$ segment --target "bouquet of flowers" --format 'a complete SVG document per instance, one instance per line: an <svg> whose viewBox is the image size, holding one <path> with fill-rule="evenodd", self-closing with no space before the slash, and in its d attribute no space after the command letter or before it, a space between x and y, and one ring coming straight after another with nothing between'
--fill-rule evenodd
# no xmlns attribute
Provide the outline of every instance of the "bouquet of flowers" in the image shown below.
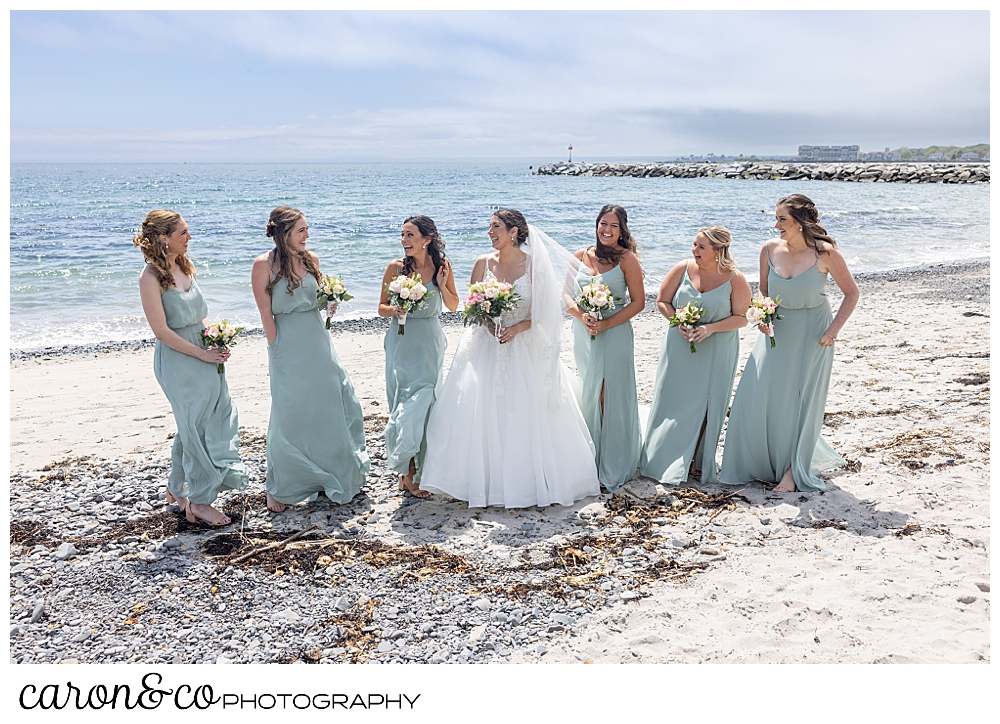
<svg viewBox="0 0 1000 724"><path fill-rule="evenodd" d="M777 297L773 300L769 297L762 296L759 291L752 301L745 315L749 322L754 325L765 324L768 328L768 333L771 349L776 346L773 321L783 318L777 314L777 310L780 304L780 297Z"/></svg>
<svg viewBox="0 0 1000 724"><path fill-rule="evenodd" d="M622 299L613 295L609 287L601 281L593 280L589 284L581 285L581 293L574 301L583 310L600 320L603 312L613 309ZM591 334L591 340L596 339L595 335Z"/></svg>
<svg viewBox="0 0 1000 724"><path fill-rule="evenodd" d="M462 311L464 326L475 323L482 324L489 322L493 324L495 336L499 336L500 325L492 321L498 319L503 312L514 308L520 300L520 296L514 291L512 284L501 281L489 276L478 283L468 285L469 292Z"/></svg>
<svg viewBox="0 0 1000 724"><path fill-rule="evenodd" d="M402 307L405 311L397 316L399 336L405 334L405 326L407 314L426 305L427 300L434 292L423 285L419 273L414 273L409 276L396 276L388 283L387 287L389 304L395 307Z"/></svg>
<svg viewBox="0 0 1000 724"><path fill-rule="evenodd" d="M317 292L318 306L326 308L328 313L325 326L328 331L331 325L331 316L328 309L329 305L338 305L343 302L353 299L353 296L348 293L341 277L327 275L320 281Z"/></svg>
<svg viewBox="0 0 1000 724"><path fill-rule="evenodd" d="M692 329L697 326L705 311L703 306L699 303L693 300L681 308L676 310L674 315L670 318L669 322L671 327L684 326ZM689 342L691 352L696 354L696 347L694 341Z"/></svg>
<svg viewBox="0 0 1000 724"><path fill-rule="evenodd" d="M209 326L202 330L200 334L203 343L209 348L213 347L224 348L235 345L235 337L244 330L244 327L234 327L229 324L228 320L216 318ZM224 363L218 363L217 368L219 374L224 373Z"/></svg>

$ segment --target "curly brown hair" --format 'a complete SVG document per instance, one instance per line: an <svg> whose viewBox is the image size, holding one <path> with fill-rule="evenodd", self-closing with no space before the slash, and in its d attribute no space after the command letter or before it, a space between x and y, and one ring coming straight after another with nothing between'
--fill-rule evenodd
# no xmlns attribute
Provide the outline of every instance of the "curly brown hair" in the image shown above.
<svg viewBox="0 0 1000 724"><path fill-rule="evenodd" d="M601 208L595 223L595 235L596 239L595 252L597 258L607 264L618 264L627 251L637 252L637 245L627 225L628 218L626 210L621 206L613 204L607 204ZM609 212L615 213L618 219L620 227L620 236L617 243L617 248L609 248L600 242L599 233L599 226L601 218Z"/></svg>
<svg viewBox="0 0 1000 724"><path fill-rule="evenodd" d="M295 277L293 262L297 257L304 268L316 278L318 284L321 280L320 271L310 255L306 252L301 252L290 248L287 241L288 236L296 222L305 216L302 212L288 206L279 206L271 211L265 230L266 236L275 240L274 260L277 264L277 270L275 278L270 280L265 290L269 296L273 295L272 291L278 280L283 278L287 280L287 293L291 294L301 285L301 280Z"/></svg>
<svg viewBox="0 0 1000 724"><path fill-rule="evenodd" d="M433 220L423 215L415 215L407 218L403 223L411 223L416 226L421 235L430 240L427 249L434 266L434 276L433 283L437 283L437 273L444 263L445 257L445 244L439 233ZM403 274L407 276L413 273L414 257L405 256L403 264Z"/></svg>
<svg viewBox="0 0 1000 724"><path fill-rule="evenodd" d="M836 242L819 223L819 213L813 201L802 194L793 194L778 200L776 206L785 206L788 210L789 215L799 223L805 243L818 254L828 252L822 249L822 242L828 242L831 246L836 247Z"/></svg>
<svg viewBox="0 0 1000 724"><path fill-rule="evenodd" d="M162 289L166 290L174 286L174 280L170 265L167 259L167 246L164 239L175 231L182 218L180 214L171 210L156 209L148 213L142 224L140 233L133 238L133 245L140 248L146 261L151 267ZM181 271L192 278L196 277L196 269L184 253L176 256L176 262Z"/></svg>

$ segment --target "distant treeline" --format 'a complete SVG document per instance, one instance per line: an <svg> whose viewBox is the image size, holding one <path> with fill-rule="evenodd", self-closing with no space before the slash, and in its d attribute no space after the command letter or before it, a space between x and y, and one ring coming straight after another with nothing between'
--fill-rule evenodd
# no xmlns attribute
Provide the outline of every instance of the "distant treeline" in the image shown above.
<svg viewBox="0 0 1000 724"><path fill-rule="evenodd" d="M909 148L905 147L894 149L892 153L899 153L902 161L930 159L931 156L935 156L934 160L939 160L934 154L941 154L940 160L963 160L962 155L968 153L975 153L981 159L990 154L990 144L984 143L964 147L952 146L932 146L924 148Z"/></svg>

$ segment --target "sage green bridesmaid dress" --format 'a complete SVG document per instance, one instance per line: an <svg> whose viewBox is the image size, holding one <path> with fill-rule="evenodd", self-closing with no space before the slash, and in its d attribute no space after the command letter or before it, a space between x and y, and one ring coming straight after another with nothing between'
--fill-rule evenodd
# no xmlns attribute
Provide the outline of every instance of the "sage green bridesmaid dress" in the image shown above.
<svg viewBox="0 0 1000 724"><path fill-rule="evenodd" d="M325 329L317 301L317 280L307 273L292 294L288 294L288 282L282 278L272 289L271 306L277 330L275 340L268 347L271 407L267 438L266 490L280 503L292 504L315 499L321 491L334 503L346 503L359 493L371 464L365 449L363 414L352 384L335 351L330 332Z"/></svg>
<svg viewBox="0 0 1000 724"><path fill-rule="evenodd" d="M609 490L616 490L634 477L639 463L641 440L634 361L634 336L631 320L598 334L593 341L582 322L574 320L573 326L575 363L582 382L582 412L596 449L596 460L599 482ZM605 319L621 311L627 301L627 285L620 265L602 274L593 275L582 264L576 280L582 286L597 278L609 287L613 295L624 300L611 310L602 314ZM604 410L603 416L599 396L604 385Z"/></svg>
<svg viewBox="0 0 1000 724"><path fill-rule="evenodd" d="M739 334L737 330L715 333L696 345L696 353L691 353L689 342L684 339L677 327L668 327L661 345L654 392L640 463L640 473L668 484L680 484L687 480L692 458L703 482L717 482L716 455L719 438L729 403L739 357ZM692 301L699 301L705 309L704 324L731 317L731 278L715 289L701 294L691 281L686 270L672 301L674 308L680 308ZM699 443L703 423L704 432Z"/></svg>
<svg viewBox="0 0 1000 724"><path fill-rule="evenodd" d="M434 292L428 299L424 308L410 312L407 316L404 335L398 334L398 320L394 315L384 338L386 393L390 414L384 433L388 468L403 475L408 474L410 458L414 459L416 469L415 482L419 482L426 449L425 437L427 421L441 385L444 354L447 346L447 339L438 318L444 306L440 291L435 285L428 285Z"/></svg>
<svg viewBox="0 0 1000 724"><path fill-rule="evenodd" d="M780 297L778 313L783 318L774 322L775 347L771 348L769 338L761 333L744 368L732 405L725 439L721 479L722 483L741 484L756 480L778 482L790 466L798 491L825 490L825 482L817 475L821 471L845 465L845 460L820 436L835 348L820 346L819 340L832 321L832 311L825 292L828 276L818 270L818 261L808 270L787 280L775 271L768 252L768 292L772 299Z"/></svg>
<svg viewBox="0 0 1000 724"><path fill-rule="evenodd" d="M186 497L194 504L211 505L223 489L245 489L248 475L238 453L240 440L237 410L230 397L225 373L219 374L216 363L208 363L173 349L157 339L154 354L154 374L170 403L177 427L172 446L171 469L166 487L176 497ZM200 335L209 309L196 281L193 279L187 292L172 288L165 290L161 296L167 326L183 338L200 347L204 347Z"/></svg>

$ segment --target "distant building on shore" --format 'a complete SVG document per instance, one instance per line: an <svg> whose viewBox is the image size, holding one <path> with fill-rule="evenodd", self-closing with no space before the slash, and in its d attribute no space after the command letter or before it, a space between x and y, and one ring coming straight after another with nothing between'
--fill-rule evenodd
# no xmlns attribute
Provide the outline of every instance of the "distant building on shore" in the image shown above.
<svg viewBox="0 0 1000 724"><path fill-rule="evenodd" d="M800 145L798 149L799 160L808 161L859 161L860 151L859 145L834 146L822 146Z"/></svg>
<svg viewBox="0 0 1000 724"><path fill-rule="evenodd" d="M871 162L889 162L900 161L902 157L901 153L897 151L893 152L888 148L886 148L881 152L874 151L861 154L863 160Z"/></svg>

